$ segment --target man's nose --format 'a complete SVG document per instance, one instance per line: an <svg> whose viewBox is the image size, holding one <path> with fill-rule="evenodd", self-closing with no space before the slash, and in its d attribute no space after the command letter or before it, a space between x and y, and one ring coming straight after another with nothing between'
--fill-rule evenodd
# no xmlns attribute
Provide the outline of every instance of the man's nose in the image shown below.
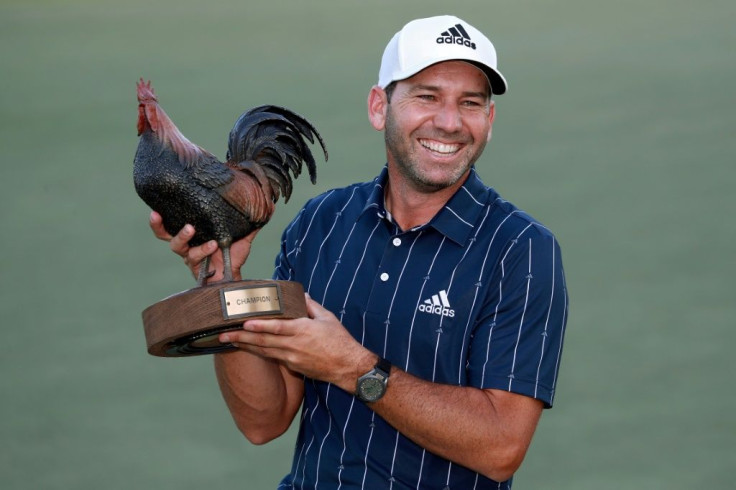
<svg viewBox="0 0 736 490"><path fill-rule="evenodd" d="M447 132L454 132L459 131L462 127L462 117L458 107L454 104L450 103L444 103L438 110L435 116L434 121L436 127Z"/></svg>

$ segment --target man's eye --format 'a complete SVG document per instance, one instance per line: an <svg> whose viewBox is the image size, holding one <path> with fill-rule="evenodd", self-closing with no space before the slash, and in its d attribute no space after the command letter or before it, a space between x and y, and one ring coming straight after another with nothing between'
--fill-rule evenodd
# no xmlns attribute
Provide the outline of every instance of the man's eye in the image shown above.
<svg viewBox="0 0 736 490"><path fill-rule="evenodd" d="M435 100L435 96L430 94L421 94L417 96L419 97L418 98L429 101Z"/></svg>

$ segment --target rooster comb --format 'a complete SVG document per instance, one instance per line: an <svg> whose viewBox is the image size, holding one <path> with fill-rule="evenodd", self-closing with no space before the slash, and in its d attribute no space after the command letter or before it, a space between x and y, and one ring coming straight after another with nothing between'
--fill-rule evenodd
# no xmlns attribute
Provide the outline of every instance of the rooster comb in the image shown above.
<svg viewBox="0 0 736 490"><path fill-rule="evenodd" d="M157 98L151 84L151 81L145 82L143 78L140 78L136 85L137 87L137 96L139 103L150 101L157 101Z"/></svg>

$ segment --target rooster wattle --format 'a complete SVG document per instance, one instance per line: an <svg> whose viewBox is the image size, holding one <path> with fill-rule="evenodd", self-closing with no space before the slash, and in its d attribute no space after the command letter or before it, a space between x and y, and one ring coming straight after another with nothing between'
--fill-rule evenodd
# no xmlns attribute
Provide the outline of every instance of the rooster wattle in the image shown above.
<svg viewBox="0 0 736 490"><path fill-rule="evenodd" d="M229 135L226 162L221 162L211 153L188 140L178 129L160 106L150 82L137 82L139 144L134 159L134 182L136 191L143 201L162 216L165 229L174 236L187 222L195 227L196 233L189 243L193 247L214 239L223 251L225 281L232 281L229 247L232 243L266 224L273 214L276 202L282 194L286 202L292 193L292 178L298 177L305 162L312 183L316 183L316 162L304 138L313 144L315 135L327 160L327 150L320 134L307 120L285 108L271 105L260 106L243 113L237 120ZM200 267L197 283L202 287L208 277L209 260L204 260Z"/></svg>

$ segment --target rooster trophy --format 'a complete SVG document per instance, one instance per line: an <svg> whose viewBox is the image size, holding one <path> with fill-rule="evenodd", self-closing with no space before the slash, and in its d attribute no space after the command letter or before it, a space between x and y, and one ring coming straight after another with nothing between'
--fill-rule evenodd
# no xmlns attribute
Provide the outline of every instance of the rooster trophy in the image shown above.
<svg viewBox="0 0 736 490"><path fill-rule="evenodd" d="M256 280L233 281L230 252L230 244L267 224L274 211L275 204L282 195L287 202L292 192L292 178L298 177L305 162L312 182L316 182L316 163L307 141L313 145L318 141L326 160L328 152L320 135L306 119L282 107L266 105L249 110L238 118L229 134L226 162L221 162L211 153L188 140L178 129L160 106L150 83L141 79L137 84L139 141L134 160L134 182L137 193L145 203L162 216L164 228L173 236L186 224L194 225L195 233L189 243L193 247L215 239L223 252L224 282L207 286L209 258L203 261L198 272L197 287L168 297L143 310L143 320L149 354L166 357L197 355L232 350L234 346L218 342L219 333L241 327L244 316L294 318L306 315L303 286L297 282Z"/></svg>
<svg viewBox="0 0 736 490"><path fill-rule="evenodd" d="M187 139L166 114L159 104L150 82L140 79L137 85L139 142L134 161L134 179L135 189L144 202L163 217L163 224L168 233L175 235L187 223L192 224L197 232L188 244L196 246L215 239L223 253L225 281L232 281L230 247L233 242L264 226L270 220L280 195L287 203L292 191L292 177L297 178L305 162L312 183L316 183L316 164L306 140L313 144L316 136L327 161L327 151L322 137L307 120L287 109L271 105L260 106L245 112L238 118L229 134L226 161L221 163L214 155ZM197 281L198 286L203 286L212 273L208 274L209 258L201 263Z"/></svg>

